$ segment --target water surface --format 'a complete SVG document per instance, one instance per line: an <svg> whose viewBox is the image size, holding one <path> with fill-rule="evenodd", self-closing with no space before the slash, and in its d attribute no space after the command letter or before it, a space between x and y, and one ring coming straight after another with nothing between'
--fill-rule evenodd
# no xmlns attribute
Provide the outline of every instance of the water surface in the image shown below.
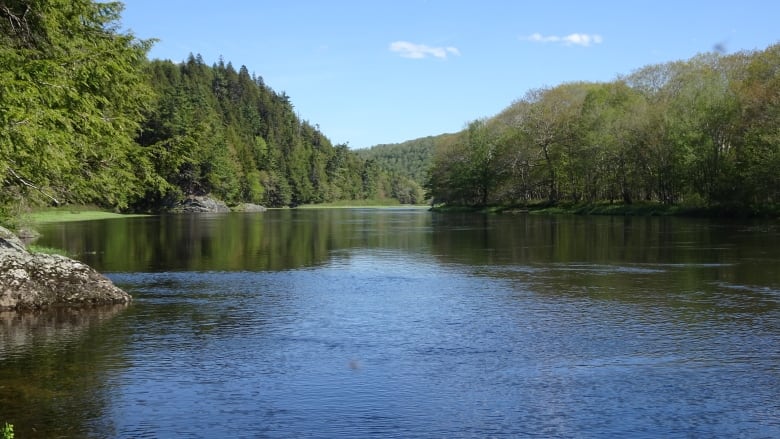
<svg viewBox="0 0 780 439"><path fill-rule="evenodd" d="M0 314L0 419L14 423L18 437L273 437L780 437L780 224L658 218L438 215L422 210L275 210L257 214L179 215L46 225L42 245L63 247L103 272L136 298L130 307L28 315Z"/></svg>

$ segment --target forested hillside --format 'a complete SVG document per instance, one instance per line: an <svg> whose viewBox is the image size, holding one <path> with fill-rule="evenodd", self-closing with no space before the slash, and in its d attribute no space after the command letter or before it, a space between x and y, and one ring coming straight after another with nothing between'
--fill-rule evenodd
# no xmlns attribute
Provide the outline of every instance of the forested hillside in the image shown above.
<svg viewBox="0 0 780 439"><path fill-rule="evenodd" d="M437 148L427 190L437 203L474 206L497 205L521 205L532 202L587 202L610 201L629 203L642 201L755 210L780 203L780 44L765 50L728 55L706 54L689 60L649 66L608 83L567 83L555 87L532 90L495 118L474 121L461 133L458 141Z"/></svg>
<svg viewBox="0 0 780 439"><path fill-rule="evenodd" d="M177 199L190 194L210 194L229 203L250 202L274 206L282 206L345 200L377 199L394 197L406 202L410 201L397 189L408 182L389 175L372 162L361 159L344 145L333 145L317 127L298 117L288 96L274 91L264 83L262 78L251 75L245 65L237 69L221 60L209 68L199 56L191 55L185 63L177 64L167 61L152 61L143 70L155 97L145 114L136 141L153 159L154 172L166 182L160 187L149 187L139 202L152 206L165 205L168 199Z"/></svg>
<svg viewBox="0 0 780 439"><path fill-rule="evenodd" d="M438 144L448 142L457 136L453 134L444 134L436 136L430 136L407 141L396 144L382 144L354 151L364 160L375 160L382 168L394 173L407 177L422 185L426 180L429 169L432 163L434 152Z"/></svg>
<svg viewBox="0 0 780 439"><path fill-rule="evenodd" d="M344 145L333 145L315 126L297 116L289 96L276 92L242 66L239 70L221 60L209 67L199 56L190 55L185 62L149 61L146 55L153 42L139 40L119 30L123 4L117 2L101 3L89 0L4 0L0 6L0 218L30 207L45 204L92 204L115 209L156 210L188 195L209 194L230 203L251 202L279 206L340 200L373 199L395 196L406 202L421 201L408 195L415 184L406 178L389 176L373 162L362 160Z"/></svg>

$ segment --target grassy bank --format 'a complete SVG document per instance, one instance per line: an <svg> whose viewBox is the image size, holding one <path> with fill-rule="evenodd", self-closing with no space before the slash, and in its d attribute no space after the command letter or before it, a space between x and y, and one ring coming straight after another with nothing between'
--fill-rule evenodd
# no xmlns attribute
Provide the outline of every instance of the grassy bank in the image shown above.
<svg viewBox="0 0 780 439"><path fill-rule="evenodd" d="M95 208L85 206L83 207L76 207L54 208L36 211L25 214L23 220L33 224L39 224L55 222L84 221L117 218L125 218L133 216L144 216L137 214L121 214L113 212L102 211Z"/></svg>
<svg viewBox="0 0 780 439"><path fill-rule="evenodd" d="M28 244L26 247L29 252L34 253L40 254L59 255L68 257L72 257L65 249L50 247L41 246L33 244Z"/></svg>
<svg viewBox="0 0 780 439"><path fill-rule="evenodd" d="M603 202L605 203L559 203L552 205L548 203L530 204L526 206L493 206L480 208L459 206L436 206L433 210L444 212L465 212L502 213L524 213L544 215L564 214L569 215L604 215L627 216L669 216L712 217L747 218L755 217L780 218L780 205L771 205L756 209L730 206L715 206L703 207L644 202L628 204Z"/></svg>
<svg viewBox="0 0 780 439"><path fill-rule="evenodd" d="M399 207L422 208L428 208L428 205L408 205L400 204L396 199L380 199L376 200L345 200L328 203L312 204L305 204L297 207L299 209L340 208L390 208Z"/></svg>

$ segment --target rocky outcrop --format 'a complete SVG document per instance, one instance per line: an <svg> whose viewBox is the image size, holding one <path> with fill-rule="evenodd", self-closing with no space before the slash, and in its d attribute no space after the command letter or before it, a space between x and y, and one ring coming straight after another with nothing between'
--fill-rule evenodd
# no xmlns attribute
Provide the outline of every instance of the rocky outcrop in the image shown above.
<svg viewBox="0 0 780 439"><path fill-rule="evenodd" d="M222 201L206 196L191 196L171 207L171 212L178 213L211 213L230 212L230 208Z"/></svg>
<svg viewBox="0 0 780 439"><path fill-rule="evenodd" d="M128 304L131 300L131 296L116 286L107 278L83 263L60 255L54 255L30 253L19 239L8 230L0 227L0 310L18 310L37 309L60 306L73 306L119 304Z"/></svg>
<svg viewBox="0 0 780 439"><path fill-rule="evenodd" d="M267 210L267 208L261 205L254 204L250 203L243 203L234 207L232 210L236 212L263 212Z"/></svg>

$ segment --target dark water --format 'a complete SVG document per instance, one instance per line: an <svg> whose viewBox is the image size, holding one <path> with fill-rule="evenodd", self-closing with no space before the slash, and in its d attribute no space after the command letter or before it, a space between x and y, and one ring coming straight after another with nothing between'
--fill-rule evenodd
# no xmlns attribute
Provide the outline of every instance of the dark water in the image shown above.
<svg viewBox="0 0 780 439"><path fill-rule="evenodd" d="M49 225L40 244L63 247L102 271L136 298L130 307L26 315L0 314L0 420L14 423L18 437L174 438L439 437L780 437L780 223L681 219L436 215L423 210L289 210L250 214L154 217Z"/></svg>

